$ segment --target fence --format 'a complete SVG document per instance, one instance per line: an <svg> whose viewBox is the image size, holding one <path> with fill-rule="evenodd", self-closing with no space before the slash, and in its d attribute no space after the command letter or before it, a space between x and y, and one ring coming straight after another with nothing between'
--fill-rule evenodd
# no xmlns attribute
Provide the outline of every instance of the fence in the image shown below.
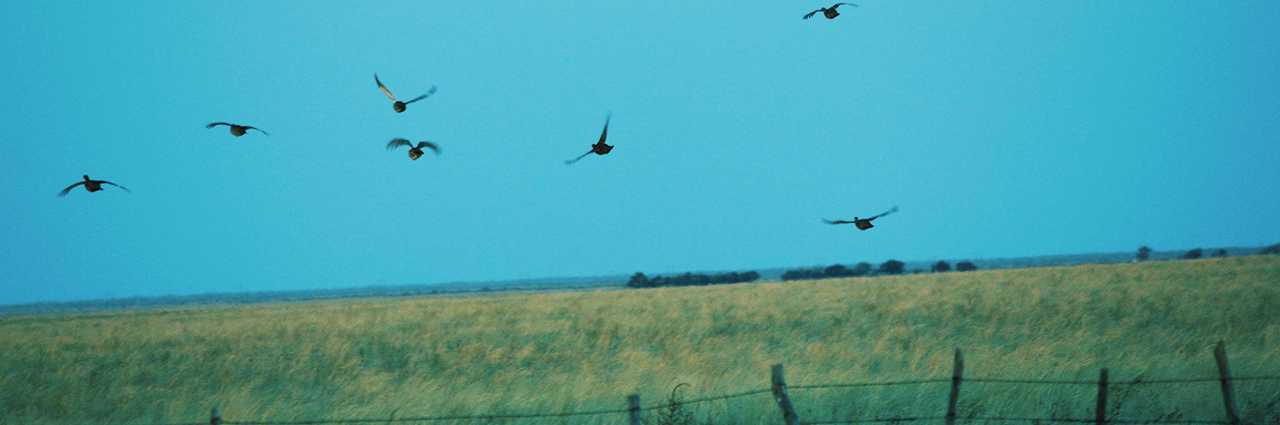
<svg viewBox="0 0 1280 425"><path fill-rule="evenodd" d="M1154 424L1213 424L1236 425L1242 424L1232 382L1247 380L1280 380L1280 376L1233 377L1230 370L1225 344L1220 340L1214 351L1219 376L1215 378L1115 381L1109 381L1109 369L1101 368L1098 381L965 378L963 356L960 348L955 351L952 377L946 378L890 382L805 385L788 386L785 380L783 364L776 364L771 367L771 388L681 401L677 405L690 405L770 393L778 406L782 422L788 425L811 425L877 423L897 423L923 421L944 421L944 425L954 425L958 419L969 421L1007 421L1089 423L1100 425L1149 423ZM873 387L929 384L950 383L945 416L905 417L853 420L802 421L791 401L789 390L831 388ZM963 382L1051 385L1097 385L1096 405L1092 419L1068 419L1056 418L960 416L958 405ZM1220 382L1224 413L1223 420L1116 420L1107 418L1108 395L1112 387L1157 384L1208 382ZM394 422L485 421L490 422L501 419L559 418L575 416L626 415L627 425L641 425L644 412L672 407L671 402L642 407L639 394L627 395L627 408L621 409L554 413L498 414L410 417L396 418L394 411L390 418L358 419L329 419L298 421L223 421L219 408L213 407L209 425L307 425L381 423L389 425ZM168 425L204 425L203 423L165 424Z"/></svg>

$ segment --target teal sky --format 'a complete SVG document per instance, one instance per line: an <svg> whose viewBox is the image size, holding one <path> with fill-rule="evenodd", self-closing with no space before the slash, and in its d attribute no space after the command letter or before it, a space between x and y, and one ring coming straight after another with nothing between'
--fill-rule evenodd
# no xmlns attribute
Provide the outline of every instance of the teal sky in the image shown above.
<svg viewBox="0 0 1280 425"><path fill-rule="evenodd" d="M1161 250L1273 244L1280 234L1280 2L874 1L842 7L836 20L800 17L828 3L742 1L546 2L38 2L0 2L0 117L0 180L0 303L236 291L282 290L615 274L751 269L897 260L960 259L1126 251L1145 245ZM438 142L443 154L410 161L404 148L388 153L383 146L397 137ZM402 100L438 86L438 93L398 114L373 82L374 72ZM902 209L867 231L820 222L881 213L896 205ZM86 174L132 189L56 194ZM610 111L610 154L562 163L590 149ZM255 126L271 133L232 137L225 127L203 128L219 121Z"/></svg>

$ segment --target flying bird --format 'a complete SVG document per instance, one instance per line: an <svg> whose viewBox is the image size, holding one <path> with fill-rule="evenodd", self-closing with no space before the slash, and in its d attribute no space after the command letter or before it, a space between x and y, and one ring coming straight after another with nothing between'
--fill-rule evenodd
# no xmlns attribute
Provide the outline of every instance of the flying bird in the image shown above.
<svg viewBox="0 0 1280 425"><path fill-rule="evenodd" d="M870 223L873 220L898 211L898 207L895 206L889 211L873 217L862 219L856 217L851 221L840 220L834 221L823 219L825 223L834 225L854 223L859 230L866 230L875 226Z"/></svg>
<svg viewBox="0 0 1280 425"><path fill-rule="evenodd" d="M837 3L829 8L821 8L818 10L809 13L802 18L808 20L809 19L819 12L822 12L826 18L833 19L840 15L836 10L838 6L843 5L850 5L855 7L859 7L855 4L849 3Z"/></svg>
<svg viewBox="0 0 1280 425"><path fill-rule="evenodd" d="M404 112L406 109L406 105L426 98L436 92L437 87L433 85L426 94L422 95L407 102L398 101L392 93L381 83L376 74L375 75L375 81L380 89L390 98L394 101L393 108L397 113Z"/></svg>
<svg viewBox="0 0 1280 425"><path fill-rule="evenodd" d="M438 146L432 142L426 141L419 142L415 148L409 140L399 138L391 140L387 145L387 150L393 150L401 146L409 146L409 156L412 160L416 160L424 154L422 148L428 148L434 151L437 156L441 153Z"/></svg>
<svg viewBox="0 0 1280 425"><path fill-rule="evenodd" d="M107 181L97 180L91 180L88 175L84 175L84 181L78 182L61 191L58 195L60 197L66 196L71 190L77 186L82 185L90 192L94 192L102 190L102 184L107 184L119 187L127 192L130 192L130 190L122 186Z"/></svg>
<svg viewBox="0 0 1280 425"><path fill-rule="evenodd" d="M566 160L566 165L573 164L589 154L594 153L598 155L603 155L607 154L612 150L614 146L610 146L605 143L607 135L608 124L611 117L611 112L607 117L604 129L598 142L592 146L592 150L572 160Z"/></svg>
<svg viewBox="0 0 1280 425"><path fill-rule="evenodd" d="M234 124L223 122L215 122L207 125L206 128L209 129L219 125L226 125L230 127L230 131L233 136L238 137L244 135L248 129L256 130L264 134L269 136L269 134L262 130L251 126L242 126Z"/></svg>

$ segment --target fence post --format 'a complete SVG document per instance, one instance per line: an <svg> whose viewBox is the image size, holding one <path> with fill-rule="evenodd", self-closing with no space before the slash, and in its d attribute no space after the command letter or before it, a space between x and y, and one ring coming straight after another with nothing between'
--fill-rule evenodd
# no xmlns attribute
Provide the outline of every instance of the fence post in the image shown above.
<svg viewBox="0 0 1280 425"><path fill-rule="evenodd" d="M1107 368L1102 368L1100 372L1099 384L1096 408L1096 412L1095 423L1098 425L1104 425L1106 422L1106 406L1108 387L1109 372Z"/></svg>
<svg viewBox="0 0 1280 425"><path fill-rule="evenodd" d="M216 406L211 409L210 425L220 425L222 421L221 413L218 407Z"/></svg>
<svg viewBox="0 0 1280 425"><path fill-rule="evenodd" d="M945 417L945 425L954 425L957 417L957 407L963 372L963 360L961 350L957 348L955 351L953 370L952 385L949 397L947 413Z"/></svg>
<svg viewBox="0 0 1280 425"><path fill-rule="evenodd" d="M1224 341L1220 340L1215 349L1214 353L1219 373L1224 403L1228 421L1231 425L1237 425L1241 423L1234 394L1233 385Z"/></svg>
<svg viewBox="0 0 1280 425"><path fill-rule="evenodd" d="M640 411L641 407L640 398L639 394L628 395L629 425L641 425Z"/></svg>
<svg viewBox="0 0 1280 425"><path fill-rule="evenodd" d="M779 363L772 366L771 372L772 392L775 399L783 413L787 425L799 425L800 421L789 398L785 381L783 365Z"/></svg>

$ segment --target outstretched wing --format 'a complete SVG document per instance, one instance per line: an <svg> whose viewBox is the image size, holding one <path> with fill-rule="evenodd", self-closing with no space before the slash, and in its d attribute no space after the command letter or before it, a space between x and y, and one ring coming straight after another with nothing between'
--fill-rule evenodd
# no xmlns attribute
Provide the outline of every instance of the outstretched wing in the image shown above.
<svg viewBox="0 0 1280 425"><path fill-rule="evenodd" d="M823 11L820 9L809 13L804 16L803 19L809 19L817 13Z"/></svg>
<svg viewBox="0 0 1280 425"><path fill-rule="evenodd" d="M128 189L124 187L111 182L105 181L99 181L99 183L104 184L109 184L120 188L126 191L131 193L132 192Z"/></svg>
<svg viewBox="0 0 1280 425"><path fill-rule="evenodd" d="M426 98L430 96L436 92L437 88L437 87L433 85L426 94L420 96L404 103L407 104L415 102Z"/></svg>
<svg viewBox="0 0 1280 425"><path fill-rule="evenodd" d="M387 150L393 150L401 146L412 146L412 143L408 140L400 138L396 138L389 142L386 146Z"/></svg>
<svg viewBox="0 0 1280 425"><path fill-rule="evenodd" d="M224 122L214 122L216 123L211 123L206 126L206 129L210 129L218 125L225 125L230 126L231 124Z"/></svg>
<svg viewBox="0 0 1280 425"><path fill-rule="evenodd" d="M852 221L848 221L840 220L834 221L823 219L823 221L827 224L835 225L842 224L846 224L853 223Z"/></svg>
<svg viewBox="0 0 1280 425"><path fill-rule="evenodd" d="M570 165L576 162L585 157L593 152L593 150L587 152L580 156L572 160L567 160L565 161L566 165Z"/></svg>
<svg viewBox="0 0 1280 425"><path fill-rule="evenodd" d="M868 220L872 220L881 217L885 216L898 211L898 207L895 206L890 210L876 216L866 219Z"/></svg>
<svg viewBox="0 0 1280 425"><path fill-rule="evenodd" d="M68 187L61 191L58 195L59 197L63 197L68 194L70 190L71 190L77 186L84 184L85 182L81 181L74 184Z"/></svg>
<svg viewBox="0 0 1280 425"><path fill-rule="evenodd" d="M392 94L380 81L375 72L375 81L380 89L388 96L391 100L396 101L395 97Z"/></svg>
<svg viewBox="0 0 1280 425"><path fill-rule="evenodd" d="M605 125L600 138L598 144L604 144L606 140L607 134L608 125L611 118L611 111L607 116Z"/></svg>
<svg viewBox="0 0 1280 425"><path fill-rule="evenodd" d="M418 149L421 149L425 147L430 149L434 151L436 155L440 155L440 149L435 143L427 141L421 141L417 146Z"/></svg>
<svg viewBox="0 0 1280 425"><path fill-rule="evenodd" d="M835 9L839 6L842 5L850 5L855 7L859 7L855 4L849 3L837 3L830 8L831 9Z"/></svg>
<svg viewBox="0 0 1280 425"><path fill-rule="evenodd" d="M263 133L263 134L268 136L270 135L266 132L260 129L250 126L245 126L246 129L249 129L256 130Z"/></svg>

